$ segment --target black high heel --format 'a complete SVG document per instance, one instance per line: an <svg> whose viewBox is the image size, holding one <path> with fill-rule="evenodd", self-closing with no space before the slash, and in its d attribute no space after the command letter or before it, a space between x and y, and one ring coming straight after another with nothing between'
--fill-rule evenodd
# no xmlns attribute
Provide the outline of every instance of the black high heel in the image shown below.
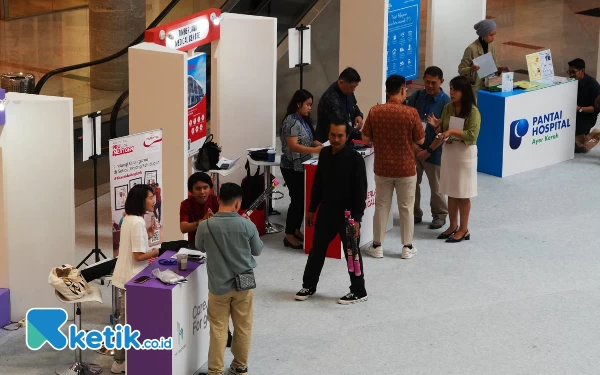
<svg viewBox="0 0 600 375"><path fill-rule="evenodd" d="M302 244L296 245L292 244L287 238L284 238L283 241L284 246L287 248L287 247L291 247L293 249L303 249L303 245Z"/></svg>
<svg viewBox="0 0 600 375"><path fill-rule="evenodd" d="M448 238L445 242L450 243L458 243L463 241L464 240L470 240L470 234L468 230L467 231L463 237L456 239L453 237Z"/></svg>
<svg viewBox="0 0 600 375"><path fill-rule="evenodd" d="M448 234L441 233L437 238L438 239L447 239L452 238L455 233L457 232L459 227L457 226L455 230Z"/></svg>

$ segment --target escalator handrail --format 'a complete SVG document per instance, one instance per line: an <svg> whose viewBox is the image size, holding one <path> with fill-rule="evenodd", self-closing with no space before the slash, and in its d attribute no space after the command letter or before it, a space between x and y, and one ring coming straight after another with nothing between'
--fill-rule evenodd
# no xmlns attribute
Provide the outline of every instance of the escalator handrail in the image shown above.
<svg viewBox="0 0 600 375"><path fill-rule="evenodd" d="M44 84L53 76L61 73L97 65L116 59L124 55L128 52L129 47L139 44L144 40L145 32L144 32L125 48L109 56L97 60L64 67L53 70L47 73L40 79L35 88L33 93L39 95ZM151 23L146 30L156 27L181 0L172 0L152 23Z"/></svg>

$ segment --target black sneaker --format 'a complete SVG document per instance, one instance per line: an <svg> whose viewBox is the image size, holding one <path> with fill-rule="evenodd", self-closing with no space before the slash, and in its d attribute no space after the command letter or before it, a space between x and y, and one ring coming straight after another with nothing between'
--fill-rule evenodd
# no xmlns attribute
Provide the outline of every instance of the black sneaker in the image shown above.
<svg viewBox="0 0 600 375"><path fill-rule="evenodd" d="M236 375L248 375L248 367L246 366L240 366L236 367L233 365L231 365L230 368L230 373Z"/></svg>
<svg viewBox="0 0 600 375"><path fill-rule="evenodd" d="M422 222L422 217L416 217L415 215L414 220L414 224L418 224Z"/></svg>
<svg viewBox="0 0 600 375"><path fill-rule="evenodd" d="M306 300L316 292L316 289L311 289L303 288L298 292L296 293L295 298L296 300L300 301L304 301Z"/></svg>
<svg viewBox="0 0 600 375"><path fill-rule="evenodd" d="M358 296L351 292L346 295L338 300L338 303L344 305L348 305L356 303L363 302L368 300L368 298L367 294L361 295L363 296Z"/></svg>

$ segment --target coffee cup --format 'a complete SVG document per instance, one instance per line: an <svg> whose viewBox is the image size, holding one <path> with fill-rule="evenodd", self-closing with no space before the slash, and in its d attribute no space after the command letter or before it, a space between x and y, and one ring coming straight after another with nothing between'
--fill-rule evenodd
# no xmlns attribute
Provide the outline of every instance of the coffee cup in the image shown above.
<svg viewBox="0 0 600 375"><path fill-rule="evenodd" d="M268 162L275 162L276 150L272 149L270 149L267 151L268 157Z"/></svg>
<svg viewBox="0 0 600 375"><path fill-rule="evenodd" d="M187 254L178 254L177 257L178 270L180 271L184 271L187 270L187 266L188 256Z"/></svg>

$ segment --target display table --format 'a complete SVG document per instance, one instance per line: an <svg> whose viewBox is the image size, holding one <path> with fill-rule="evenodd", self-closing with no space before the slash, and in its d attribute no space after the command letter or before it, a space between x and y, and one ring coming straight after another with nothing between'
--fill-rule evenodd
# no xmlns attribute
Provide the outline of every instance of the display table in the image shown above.
<svg viewBox="0 0 600 375"><path fill-rule="evenodd" d="M263 161L259 161L252 159L249 155L247 158L248 162L252 165L260 167L260 166L264 167L264 171L265 187L266 189L271 183L272 167L276 167L280 166L280 162L281 158L278 154L274 162ZM271 201L270 199L265 199L265 233L270 234L282 232L285 229L282 225L274 223L270 223L269 216Z"/></svg>
<svg viewBox="0 0 600 375"><path fill-rule="evenodd" d="M127 355L127 375L159 374L164 375L193 375L208 361L209 335L209 327L207 311L208 305L208 284L206 264L201 265L188 260L186 271L177 271L177 265L160 265L158 260L151 264L126 284L126 322L135 330L140 330L140 342L146 339L156 339L172 337L173 350L128 350ZM155 267L161 270L170 269L188 279L187 283L176 285L166 285L152 277L152 271ZM136 284L132 281L145 274L153 278L142 284ZM168 250L158 259L168 259L176 253Z"/></svg>
<svg viewBox="0 0 600 375"><path fill-rule="evenodd" d="M211 176L213 180L214 184L214 191L216 196L220 195L219 194L220 188L220 177L225 177L230 175L236 172L241 168L241 164L237 163L231 168L226 170L209 170L208 172Z"/></svg>
<svg viewBox="0 0 600 375"><path fill-rule="evenodd" d="M370 244L373 240L373 221L375 210L375 202L376 190L375 185L374 162L375 157L374 153L368 153L363 155L365 163L368 186L367 190L366 207L361 224L359 247L363 248ZM304 163L305 169L305 218L310 206L310 200L314 178L318 163L318 157L310 160ZM327 257L341 259L343 256L343 246L338 234L330 244L326 253ZM306 254L310 253L313 243L313 239L315 227L305 226L304 239L304 249ZM390 210L390 214L387 225L386 231L392 230L393 224L393 210ZM315 221L318 214L318 209L315 215ZM392 199L393 205L396 199Z"/></svg>
<svg viewBox="0 0 600 375"><path fill-rule="evenodd" d="M478 150L478 171L500 177L504 177L566 161L574 158L575 129L578 81L569 81L560 84L550 85L540 84L539 89L517 90L510 92L490 92L483 90L478 91L478 105L482 119L480 134L477 142Z"/></svg>

